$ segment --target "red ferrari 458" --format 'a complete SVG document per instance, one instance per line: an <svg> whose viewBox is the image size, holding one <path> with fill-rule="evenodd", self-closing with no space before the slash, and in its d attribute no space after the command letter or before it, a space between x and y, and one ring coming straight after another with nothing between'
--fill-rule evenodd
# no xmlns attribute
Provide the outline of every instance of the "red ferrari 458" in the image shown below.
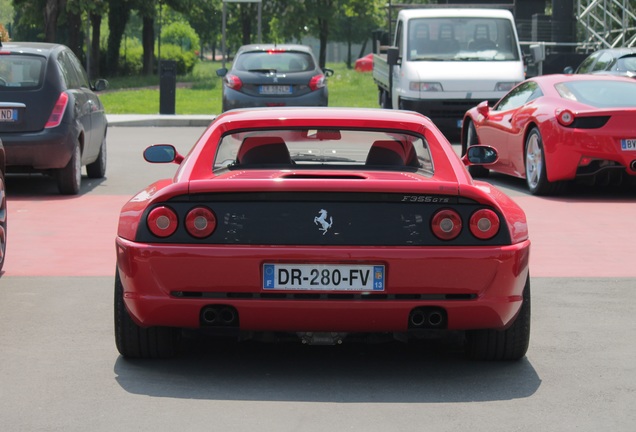
<svg viewBox="0 0 636 432"><path fill-rule="evenodd" d="M143 154L150 163L179 163L175 177L158 181L135 195L121 210L116 241L117 265L115 284L115 335L117 347L122 356L147 358L175 356L183 329L247 338L286 334L306 344L336 344L355 337L378 334L409 340L452 333L464 336L467 356L474 359L513 360L525 356L530 334L529 240L525 214L512 200L490 184L474 182L447 140L427 118L417 113L367 109L313 108L232 110L217 117L184 158L170 145L151 145ZM463 160L467 164L495 162L497 154L490 146L474 146Z"/></svg>
<svg viewBox="0 0 636 432"><path fill-rule="evenodd" d="M557 191L570 180L576 179L593 183L609 184L636 178L636 80L628 78L604 75L545 75L529 79L515 87L491 109L485 101L469 110L464 117L462 132L462 149L465 154L467 147L480 143L495 147L499 157L496 163L488 167L474 166L468 168L474 177L485 177L490 170L526 179L529 191L536 195L547 195Z"/></svg>

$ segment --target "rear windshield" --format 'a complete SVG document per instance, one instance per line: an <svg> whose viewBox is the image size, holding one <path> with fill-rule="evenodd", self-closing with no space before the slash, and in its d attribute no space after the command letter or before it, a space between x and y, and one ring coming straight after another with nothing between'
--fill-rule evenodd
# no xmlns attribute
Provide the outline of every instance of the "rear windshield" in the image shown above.
<svg viewBox="0 0 636 432"><path fill-rule="evenodd" d="M256 71L297 72L311 71L316 69L312 56L308 53L293 51L283 51L271 50L269 51L245 52L238 56L233 68L240 71Z"/></svg>
<svg viewBox="0 0 636 432"><path fill-rule="evenodd" d="M8 55L0 55L0 91L9 89L13 90L18 89L31 89L40 86L42 82L45 62L43 57L35 56L31 56L10 54Z"/></svg>
<svg viewBox="0 0 636 432"><path fill-rule="evenodd" d="M608 81L591 80L589 81L576 81L557 83L555 87L561 97L599 108L616 107L636 107L636 80L632 81Z"/></svg>
<svg viewBox="0 0 636 432"><path fill-rule="evenodd" d="M295 129L291 130L268 130L246 131L225 135L219 146L214 164L214 171L228 169L291 168L299 170L304 169L337 169L357 171L364 170L419 171L425 175L433 175L433 165L428 145L424 137L396 132L336 129Z"/></svg>

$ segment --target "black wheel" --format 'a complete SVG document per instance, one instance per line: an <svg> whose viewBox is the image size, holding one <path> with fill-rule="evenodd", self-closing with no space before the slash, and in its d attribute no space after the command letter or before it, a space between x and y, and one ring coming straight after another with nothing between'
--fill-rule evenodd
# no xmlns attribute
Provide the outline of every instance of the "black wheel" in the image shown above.
<svg viewBox="0 0 636 432"><path fill-rule="evenodd" d="M387 91L383 90L379 90L379 100L381 108L386 109L391 109L392 105L391 98Z"/></svg>
<svg viewBox="0 0 636 432"><path fill-rule="evenodd" d="M466 133L465 140L465 147L466 151L470 146L479 144L479 140L473 122L467 119ZM490 171L486 168L482 166L469 166L468 169L469 173L475 178L479 177L483 178L489 176Z"/></svg>
<svg viewBox="0 0 636 432"><path fill-rule="evenodd" d="M57 181L59 192L66 195L75 195L79 193L81 182L81 156L79 144L76 144L71 158L65 167L57 171Z"/></svg>
<svg viewBox="0 0 636 432"><path fill-rule="evenodd" d="M6 191L3 173L0 171L0 271L2 271L5 259L7 240L7 214Z"/></svg>
<svg viewBox="0 0 636 432"><path fill-rule="evenodd" d="M521 308L512 325L505 330L474 330L466 332L466 343L465 348L466 356L473 360L518 360L525 356L529 345L530 336L531 310L530 280L528 275L523 293L523 299Z"/></svg>
<svg viewBox="0 0 636 432"><path fill-rule="evenodd" d="M526 140L525 151L525 168L526 182L530 193L534 195L550 195L560 190L560 186L564 184L563 182L550 182L547 178L547 169L545 161L544 149L541 134L537 128L533 128L529 133Z"/></svg>
<svg viewBox="0 0 636 432"><path fill-rule="evenodd" d="M137 325L130 316L125 306L123 298L123 287L118 270L115 277L114 302L114 326L116 346L120 354L127 358L169 358L173 357L177 354L181 333L179 329L167 327L154 327L144 328Z"/></svg>
<svg viewBox="0 0 636 432"><path fill-rule="evenodd" d="M104 136L100 148L99 154L96 160L92 163L86 166L88 178L102 178L105 176L107 163L107 153L106 136Z"/></svg>

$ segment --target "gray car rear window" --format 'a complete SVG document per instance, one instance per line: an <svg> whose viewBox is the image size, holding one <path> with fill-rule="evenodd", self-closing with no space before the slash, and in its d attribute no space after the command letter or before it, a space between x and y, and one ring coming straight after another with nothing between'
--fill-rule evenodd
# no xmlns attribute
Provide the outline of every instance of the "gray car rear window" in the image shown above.
<svg viewBox="0 0 636 432"><path fill-rule="evenodd" d="M8 55L0 55L0 91L9 89L13 90L18 89L31 89L40 86L44 76L43 72L45 63L44 58L37 56L24 56L12 54Z"/></svg>
<svg viewBox="0 0 636 432"><path fill-rule="evenodd" d="M314 70L315 66L312 56L310 54L302 52L269 50L271 51L246 52L239 55L233 67L235 70L246 71L274 70L277 72L302 72Z"/></svg>

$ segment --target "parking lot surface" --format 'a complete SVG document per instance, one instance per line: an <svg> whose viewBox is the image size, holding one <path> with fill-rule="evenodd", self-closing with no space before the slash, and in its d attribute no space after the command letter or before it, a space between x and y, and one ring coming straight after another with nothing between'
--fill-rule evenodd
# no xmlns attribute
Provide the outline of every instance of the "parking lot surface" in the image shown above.
<svg viewBox="0 0 636 432"><path fill-rule="evenodd" d="M522 181L495 175L489 180L514 198L527 213L532 241L531 266L533 305L531 345L526 358L514 363L467 362L453 344L349 344L323 347L286 343L280 344L236 343L190 338L181 357L165 361L131 361L122 359L115 349L112 324L115 259L114 239L120 207L136 192L154 180L173 175L177 166L145 164L140 153L150 143L173 143L185 155L204 127L110 127L108 136L109 156L107 178L98 181L84 177L80 196L60 197L53 182L41 176L16 175L7 177L9 221L7 258L0 280L0 377L0 431L171 431L176 429L246 431L423 431L537 431L632 431L636 429L636 348L633 306L636 302L636 266L632 265L636 232L632 228L636 207L636 191L575 188L569 195L549 198L530 197Z"/></svg>

